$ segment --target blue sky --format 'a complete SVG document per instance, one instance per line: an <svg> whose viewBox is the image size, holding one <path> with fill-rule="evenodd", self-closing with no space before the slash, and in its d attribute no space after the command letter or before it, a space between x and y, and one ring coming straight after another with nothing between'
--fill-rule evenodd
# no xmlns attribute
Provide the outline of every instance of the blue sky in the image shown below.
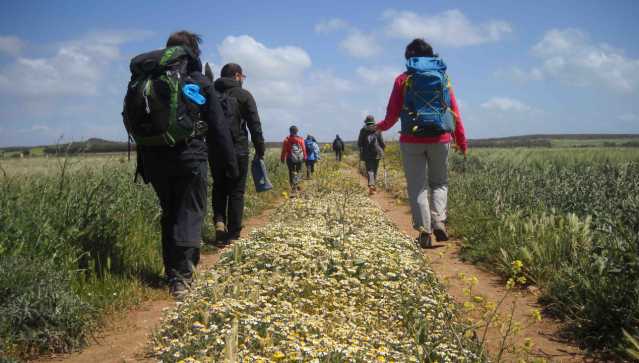
<svg viewBox="0 0 639 363"><path fill-rule="evenodd" d="M204 36L203 60L211 62L217 75L222 64L232 61L242 64L248 76L245 87L255 94L267 140L281 140L292 123L323 140L330 140L336 133L353 140L367 113L382 119L394 77L403 70L403 48L413 37L424 37L447 62L469 138L482 138L534 133L639 133L639 1L428 1L356 2L244 1L241 8L210 1L111 1L107 2L51 1L3 2L0 6L0 146L50 144L59 139L78 140L93 137L121 140L126 138L120 116L123 94L127 86L129 58L139 53L162 47L170 32L186 28ZM396 127L387 137L396 137Z"/></svg>

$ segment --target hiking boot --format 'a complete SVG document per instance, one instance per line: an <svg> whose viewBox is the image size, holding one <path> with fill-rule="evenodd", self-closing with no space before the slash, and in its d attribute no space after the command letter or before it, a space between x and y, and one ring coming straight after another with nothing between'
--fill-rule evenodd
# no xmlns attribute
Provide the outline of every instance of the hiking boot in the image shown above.
<svg viewBox="0 0 639 363"><path fill-rule="evenodd" d="M436 222L433 228L433 233L434 233L437 240L438 241L448 241L449 237L445 227L444 223L440 222Z"/></svg>
<svg viewBox="0 0 639 363"><path fill-rule="evenodd" d="M376 187L374 186L369 186L369 195L371 196L375 194L376 192Z"/></svg>
<svg viewBox="0 0 639 363"><path fill-rule="evenodd" d="M430 248L432 247L432 243L431 234L427 232L423 231L419 233L418 242L418 243L421 248Z"/></svg>
<svg viewBox="0 0 639 363"><path fill-rule="evenodd" d="M215 223L215 238L216 244L218 244L226 238L226 227L224 223L224 222L219 221Z"/></svg>
<svg viewBox="0 0 639 363"><path fill-rule="evenodd" d="M172 296L177 300L181 300L188 292L189 288L188 283L181 279L175 278L174 278L170 280L170 286L169 291Z"/></svg>

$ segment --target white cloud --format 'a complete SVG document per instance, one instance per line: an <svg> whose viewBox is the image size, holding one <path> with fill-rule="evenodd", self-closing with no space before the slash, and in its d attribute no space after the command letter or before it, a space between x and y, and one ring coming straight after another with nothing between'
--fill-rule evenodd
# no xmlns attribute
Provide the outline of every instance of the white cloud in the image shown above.
<svg viewBox="0 0 639 363"><path fill-rule="evenodd" d="M350 56L361 58L368 58L379 54L382 50L381 46L378 44L377 40L373 34L367 34L353 29L340 44L340 47L346 51Z"/></svg>
<svg viewBox="0 0 639 363"><path fill-rule="evenodd" d="M311 68L312 62L310 57L304 49L298 47L286 46L269 47L249 36L245 35L237 37L228 36L217 48L223 62L236 62L246 70L248 77L244 87L250 91L255 97L264 127L265 137L269 140L280 140L290 125L297 124L303 132L322 137L332 134L334 128L345 127L338 120L351 112L352 100L344 95L350 94L356 86L352 81L336 76L331 70L316 70Z"/></svg>
<svg viewBox="0 0 639 363"><path fill-rule="evenodd" d="M247 73L248 77L257 77L261 79L279 80L284 79L293 79L299 77L305 70L311 66L311 59L307 52L301 48L293 46L289 46L269 48L248 35L240 36L229 36L224 39L221 45L218 46L218 51L224 63L233 62L240 64Z"/></svg>
<svg viewBox="0 0 639 363"><path fill-rule="evenodd" d="M125 32L116 32L94 33L79 40L67 42L59 46L55 54L49 57L39 58L19 57L12 63L0 70L0 90L9 93L30 96L51 95L96 95L102 87L100 83L106 78L109 66L121 58L119 46L123 43L140 37L149 33L137 31Z"/></svg>
<svg viewBox="0 0 639 363"><path fill-rule="evenodd" d="M391 87L394 80L401 71L396 67L391 66L369 67L361 66L356 69L356 74L362 79L369 84L374 85L378 85Z"/></svg>
<svg viewBox="0 0 639 363"><path fill-rule="evenodd" d="M507 34L512 33L512 27L508 22L500 20L493 20L479 24L474 23L460 11L455 9L436 14L428 15L407 11L388 10L384 12L384 18L387 22L386 27L386 32L389 36L409 39L422 37L433 44L454 47L460 47L500 41Z"/></svg>
<svg viewBox="0 0 639 363"><path fill-rule="evenodd" d="M481 107L488 110L492 110L506 112L521 112L530 111L531 107L520 101L512 98L504 97L494 97L481 104Z"/></svg>
<svg viewBox="0 0 639 363"><path fill-rule="evenodd" d="M623 51L612 47L606 44L596 44L589 38L587 34L577 29L552 29L545 33L544 37L532 48L532 54L542 61L540 65L529 70L523 70L516 68L515 79L524 80L556 79L567 84L584 87L598 87L602 86L615 91L625 93L636 91L639 86L639 59L626 57Z"/></svg>
<svg viewBox="0 0 639 363"><path fill-rule="evenodd" d="M344 20L339 18L333 18L328 20L322 21L315 25L314 29L316 33L321 34L330 33L339 30L345 29L349 27L349 23Z"/></svg>
<svg viewBox="0 0 639 363"><path fill-rule="evenodd" d="M20 38L13 36L0 36L0 53L5 53L11 56L17 56L22 53L23 49L25 48L25 44Z"/></svg>

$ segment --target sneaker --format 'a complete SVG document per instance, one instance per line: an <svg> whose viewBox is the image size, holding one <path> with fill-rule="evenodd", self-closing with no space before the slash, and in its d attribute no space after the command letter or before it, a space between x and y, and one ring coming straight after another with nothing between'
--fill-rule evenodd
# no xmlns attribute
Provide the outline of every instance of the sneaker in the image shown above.
<svg viewBox="0 0 639 363"><path fill-rule="evenodd" d="M170 280L170 286L169 291L172 296L177 300L181 299L188 293L189 287L187 283L184 280L176 278L174 278Z"/></svg>
<svg viewBox="0 0 639 363"><path fill-rule="evenodd" d="M427 232L420 232L418 239L419 246L422 248L430 248L432 247L432 243L431 234Z"/></svg>
<svg viewBox="0 0 639 363"><path fill-rule="evenodd" d="M448 241L449 237L445 227L444 223L440 222L436 222L433 228L433 233L434 233L437 240L438 241Z"/></svg>

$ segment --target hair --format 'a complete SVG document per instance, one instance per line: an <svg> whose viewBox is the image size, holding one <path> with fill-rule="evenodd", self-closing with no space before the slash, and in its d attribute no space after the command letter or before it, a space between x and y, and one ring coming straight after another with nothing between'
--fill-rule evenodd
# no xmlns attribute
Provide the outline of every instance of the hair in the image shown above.
<svg viewBox="0 0 639 363"><path fill-rule="evenodd" d="M198 34L184 30L172 33L167 40L166 47L183 46L188 47L198 58L201 54L200 50L199 45L202 41L202 37Z"/></svg>
<svg viewBox="0 0 639 363"><path fill-rule="evenodd" d="M291 135L297 135L298 131L299 131L297 127L297 126L292 125L289 129Z"/></svg>
<svg viewBox="0 0 639 363"><path fill-rule="evenodd" d="M433 57L436 55L433 51L432 46L423 39L421 38L416 38L409 43L406 47L405 54L405 58L408 59L414 57Z"/></svg>
<svg viewBox="0 0 639 363"><path fill-rule="evenodd" d="M241 66L235 63L228 63L222 67L221 72L221 77L232 77L236 74L238 73L242 74L242 70Z"/></svg>

